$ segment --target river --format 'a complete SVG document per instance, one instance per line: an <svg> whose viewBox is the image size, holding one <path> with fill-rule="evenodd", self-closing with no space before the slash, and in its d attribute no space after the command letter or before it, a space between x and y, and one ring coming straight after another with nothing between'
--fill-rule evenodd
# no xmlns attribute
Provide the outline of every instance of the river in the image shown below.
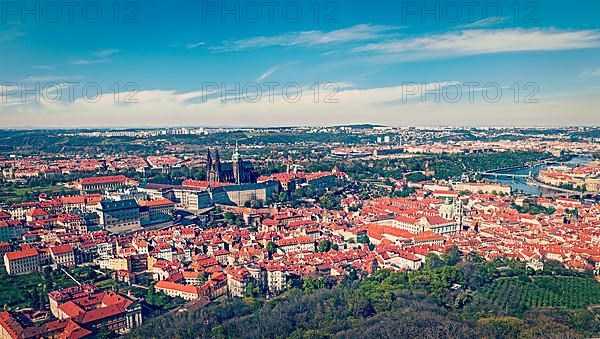
<svg viewBox="0 0 600 339"><path fill-rule="evenodd" d="M515 192L521 192L527 195L531 195L538 196L547 192L549 190L528 184L526 178L516 178L512 179L506 178L495 178L497 179L490 178L489 181L504 184L510 185L514 193ZM539 171L547 168L553 165L541 165L543 166L528 167L515 170L509 170L500 172L498 173L519 174L527 175L531 172L535 177ZM564 164L573 167L587 164L593 160L592 157L582 156L576 156Z"/></svg>

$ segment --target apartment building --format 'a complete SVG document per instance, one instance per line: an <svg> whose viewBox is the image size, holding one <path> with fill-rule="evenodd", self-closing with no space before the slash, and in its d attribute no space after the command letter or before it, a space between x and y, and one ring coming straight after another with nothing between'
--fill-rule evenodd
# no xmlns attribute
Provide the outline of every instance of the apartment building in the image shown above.
<svg viewBox="0 0 600 339"><path fill-rule="evenodd" d="M162 280L157 282L154 289L158 292L162 292L172 297L180 297L184 299L189 301L197 299L200 297L200 292L197 286L191 285L186 285Z"/></svg>
<svg viewBox="0 0 600 339"><path fill-rule="evenodd" d="M286 253L291 252L304 251L315 252L315 242L313 238L308 236L302 236L296 238L282 239L277 242L277 247Z"/></svg>
<svg viewBox="0 0 600 339"><path fill-rule="evenodd" d="M38 255L38 251L35 249L26 249L17 251L5 253L4 257L4 261L6 272L10 275L28 274L40 270L40 264Z"/></svg>
<svg viewBox="0 0 600 339"><path fill-rule="evenodd" d="M123 175L115 175L113 176L104 176L83 178L73 183L73 187L79 190L84 191L94 191L112 189L116 189L125 186L138 184L135 181L130 179Z"/></svg>
<svg viewBox="0 0 600 339"><path fill-rule="evenodd" d="M139 206L135 200L131 199L125 199L127 200L113 201L106 200L101 202L100 203L97 211L100 217L100 223L108 230L119 232L134 229L141 227L140 214Z"/></svg>
<svg viewBox="0 0 600 339"><path fill-rule="evenodd" d="M69 267L75 266L75 254L73 248L70 244L63 245L52 247L50 249L52 260L54 264Z"/></svg>

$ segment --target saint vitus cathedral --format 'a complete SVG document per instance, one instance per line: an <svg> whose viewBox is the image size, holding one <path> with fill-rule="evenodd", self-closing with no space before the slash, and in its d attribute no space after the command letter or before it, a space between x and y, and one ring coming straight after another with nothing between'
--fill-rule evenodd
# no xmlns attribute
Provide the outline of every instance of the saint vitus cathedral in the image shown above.
<svg viewBox="0 0 600 339"><path fill-rule="evenodd" d="M257 175L251 164L244 161L240 156L237 144L230 162L221 162L218 149L214 151L214 159L210 149L208 149L207 156L207 175L206 180L209 182L232 183L238 184L249 183L256 183Z"/></svg>

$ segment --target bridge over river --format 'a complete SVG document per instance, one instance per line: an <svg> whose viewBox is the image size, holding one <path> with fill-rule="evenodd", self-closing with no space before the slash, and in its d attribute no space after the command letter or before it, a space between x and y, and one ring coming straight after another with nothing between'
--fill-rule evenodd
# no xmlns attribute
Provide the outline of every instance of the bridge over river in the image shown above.
<svg viewBox="0 0 600 339"><path fill-rule="evenodd" d="M522 174L506 173L488 172L490 171L486 172L477 172L476 174L480 175L484 177L503 178L507 178L511 179L518 178L523 178L527 179L532 177L531 173L527 174Z"/></svg>
<svg viewBox="0 0 600 339"><path fill-rule="evenodd" d="M527 185L534 186L538 188L543 196L567 196L581 198L583 196L593 194L593 192L583 192L549 185L542 182L537 179L534 171L530 170L525 174L523 170L537 166L553 164L560 164L559 162L548 160L550 159L544 159L533 163L529 163L525 165L494 169L483 172L476 172L474 173L483 177L497 179L507 179L511 180L520 179L525 179Z"/></svg>

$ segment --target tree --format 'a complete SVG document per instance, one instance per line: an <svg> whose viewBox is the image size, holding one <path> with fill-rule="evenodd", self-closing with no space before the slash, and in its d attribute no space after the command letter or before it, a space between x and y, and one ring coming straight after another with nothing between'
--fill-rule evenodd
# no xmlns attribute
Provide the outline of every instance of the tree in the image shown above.
<svg viewBox="0 0 600 339"><path fill-rule="evenodd" d="M44 309L46 304L47 292L45 290L38 294L39 301L39 305L40 309Z"/></svg>
<svg viewBox="0 0 600 339"><path fill-rule="evenodd" d="M303 278L303 282L302 287L305 293L311 293L318 289L324 288L324 284L323 280L310 277Z"/></svg>
<svg viewBox="0 0 600 339"><path fill-rule="evenodd" d="M372 316L376 314L376 312L375 308L372 303L368 300L363 299L359 299L355 307L355 310L354 315L357 317L367 318Z"/></svg>
<svg viewBox="0 0 600 339"><path fill-rule="evenodd" d="M87 273L87 279L90 281L94 281L97 277L97 273L94 269L90 268L89 269Z"/></svg>
<svg viewBox="0 0 600 339"><path fill-rule="evenodd" d="M370 240L366 233L361 233L357 235L357 243L364 243L369 244L370 242Z"/></svg>
<svg viewBox="0 0 600 339"><path fill-rule="evenodd" d="M428 253L425 259L424 266L425 269L430 270L436 269L442 267L444 263L437 255L433 253Z"/></svg>
<svg viewBox="0 0 600 339"><path fill-rule="evenodd" d="M275 252L276 252L277 248L277 246L273 241L269 241L267 244L266 248L270 259Z"/></svg>
<svg viewBox="0 0 600 339"><path fill-rule="evenodd" d="M246 283L246 287L244 293L244 297L249 298L253 298L257 297L260 293L260 288L257 282L253 279L249 279L251 280Z"/></svg>
<svg viewBox="0 0 600 339"><path fill-rule="evenodd" d="M446 263L447 264L453 266L457 264L460 260L460 254L459 250L457 246L452 246L454 247L449 248L447 252L443 257L443 259Z"/></svg>
<svg viewBox="0 0 600 339"><path fill-rule="evenodd" d="M104 324L100 326L97 333L96 334L96 338L101 339L106 339L113 338L113 334L112 332L108 330L108 328L106 324Z"/></svg>
<svg viewBox="0 0 600 339"><path fill-rule="evenodd" d="M340 205L341 199L337 198L330 194L325 194L319 198L319 201L322 207L329 210L338 210L341 208Z"/></svg>
<svg viewBox="0 0 600 339"><path fill-rule="evenodd" d="M491 282L493 278L493 274L495 270L493 266L485 264L464 261L457 265L457 269L459 269L462 273L465 287L475 290L479 289L485 285Z"/></svg>
<svg viewBox="0 0 600 339"><path fill-rule="evenodd" d="M156 295L155 287L152 283L152 285L150 285L147 291L146 297L146 301L150 304L154 304Z"/></svg>
<svg viewBox="0 0 600 339"><path fill-rule="evenodd" d="M51 291L53 288L53 284L52 277L51 272L52 274L52 270L49 266L45 266L43 272L43 276L46 286L46 290Z"/></svg>
<svg viewBox="0 0 600 339"><path fill-rule="evenodd" d="M37 289L36 288L32 288L34 289L30 291L28 296L30 300L30 304L33 309L36 310L40 309L39 297L38 294L39 294Z"/></svg>
<svg viewBox="0 0 600 339"><path fill-rule="evenodd" d="M318 246L318 251L322 253L327 252L331 249L331 241L327 239L320 242Z"/></svg>
<svg viewBox="0 0 600 339"><path fill-rule="evenodd" d="M502 318L485 318L481 320L480 319L480 323L487 328L492 336L498 338L512 338L519 337L519 335L523 326L523 320L517 318L511 317L504 317Z"/></svg>
<svg viewBox="0 0 600 339"><path fill-rule="evenodd" d="M465 291L460 291L455 299L454 305L455 307L460 309L462 308L472 300L472 295Z"/></svg>

